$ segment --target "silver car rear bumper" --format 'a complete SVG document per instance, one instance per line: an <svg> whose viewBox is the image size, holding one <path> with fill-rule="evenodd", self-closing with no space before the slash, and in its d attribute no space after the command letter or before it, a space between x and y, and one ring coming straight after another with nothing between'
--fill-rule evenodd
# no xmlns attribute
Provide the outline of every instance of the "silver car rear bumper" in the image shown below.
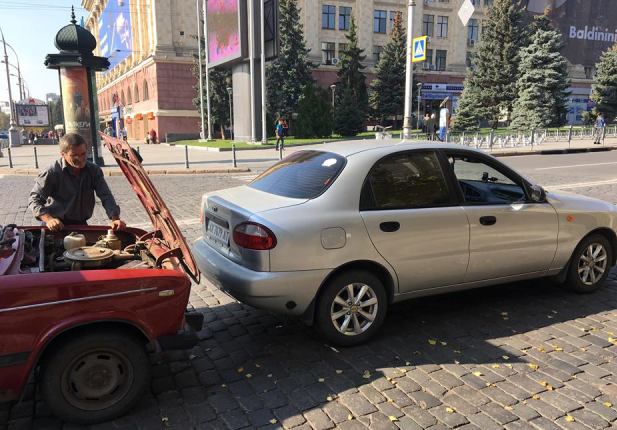
<svg viewBox="0 0 617 430"><path fill-rule="evenodd" d="M315 297L323 281L332 269L281 272L260 272L251 270L230 260L211 247L201 237L192 244L192 253L201 272L208 280L238 300L254 307L288 315L297 316L303 315Z"/></svg>

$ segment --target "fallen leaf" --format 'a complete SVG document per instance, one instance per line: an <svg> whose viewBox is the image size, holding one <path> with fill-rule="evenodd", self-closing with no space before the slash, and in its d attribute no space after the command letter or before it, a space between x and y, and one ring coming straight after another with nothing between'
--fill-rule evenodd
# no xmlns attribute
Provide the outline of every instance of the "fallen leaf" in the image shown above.
<svg viewBox="0 0 617 430"><path fill-rule="evenodd" d="M541 399L539 398L541 397L537 394L536 394L532 396L532 399L537 400Z"/></svg>
<svg viewBox="0 0 617 430"><path fill-rule="evenodd" d="M588 351L587 350L587 348L581 347L580 350L584 352Z"/></svg>
<svg viewBox="0 0 617 430"><path fill-rule="evenodd" d="M318 382L322 383L326 381L325 380L324 378L320 378L319 377Z"/></svg>
<svg viewBox="0 0 617 430"><path fill-rule="evenodd" d="M608 337L608 341L614 344L617 343L617 339L616 339L612 337Z"/></svg>
<svg viewBox="0 0 617 430"><path fill-rule="evenodd" d="M369 370L365 370L362 376L365 379L369 379L371 376L371 374Z"/></svg>
<svg viewBox="0 0 617 430"><path fill-rule="evenodd" d="M502 358L505 360L509 360L510 357L506 355L502 355Z"/></svg>
<svg viewBox="0 0 617 430"><path fill-rule="evenodd" d="M558 352L559 352L563 351L563 348L562 348L558 346L553 349Z"/></svg>
<svg viewBox="0 0 617 430"><path fill-rule="evenodd" d="M474 371L476 372L473 372L473 376L474 375L478 377L483 376L482 372L478 371Z"/></svg>
<svg viewBox="0 0 617 430"><path fill-rule="evenodd" d="M268 374L267 376L268 378L272 378L273 375L272 374Z"/></svg>
<svg viewBox="0 0 617 430"><path fill-rule="evenodd" d="M457 354L461 354L461 351L459 350L453 350L453 352Z"/></svg>
<svg viewBox="0 0 617 430"><path fill-rule="evenodd" d="M237 369L237 372L240 373L244 372L244 368L242 367L241 367Z"/></svg>
<svg viewBox="0 0 617 430"><path fill-rule="evenodd" d="M332 401L333 399L333 397L329 395L329 396L326 397L327 402L328 401Z"/></svg>
<svg viewBox="0 0 617 430"><path fill-rule="evenodd" d="M539 384L543 386L544 387L545 387L549 384L545 381L539 381Z"/></svg>
<svg viewBox="0 0 617 430"><path fill-rule="evenodd" d="M398 371L404 374L407 372L407 369L401 368L399 368Z"/></svg>
<svg viewBox="0 0 617 430"><path fill-rule="evenodd" d="M450 407L446 407L446 412L450 413L454 413L455 411L454 409Z"/></svg>
<svg viewBox="0 0 617 430"><path fill-rule="evenodd" d="M542 347L537 347L537 350L540 352L545 352L545 349Z"/></svg>
<svg viewBox="0 0 617 430"><path fill-rule="evenodd" d="M537 364L533 363L528 363L528 365L531 369L536 370L540 367Z"/></svg>
<svg viewBox="0 0 617 430"><path fill-rule="evenodd" d="M570 415L566 415L565 420L568 422L574 422L575 420L575 418L574 417Z"/></svg>
<svg viewBox="0 0 617 430"><path fill-rule="evenodd" d="M165 416L163 417L161 417L161 421L165 423L167 423L169 420L169 418Z"/></svg>
<svg viewBox="0 0 617 430"><path fill-rule="evenodd" d="M431 345L436 345L437 341L434 339L428 339L428 343Z"/></svg>
<svg viewBox="0 0 617 430"><path fill-rule="evenodd" d="M354 418L352 414L348 414L347 418L349 421L354 419L352 418Z"/></svg>
<svg viewBox="0 0 617 430"><path fill-rule="evenodd" d="M256 368L260 368L262 366L260 364L256 363L255 366Z"/></svg>
<svg viewBox="0 0 617 430"><path fill-rule="evenodd" d="M330 347L331 350L337 353L339 353L339 349L338 351L335 347Z"/></svg>
<svg viewBox="0 0 617 430"><path fill-rule="evenodd" d="M192 354L189 355L189 360L194 360L197 356L198 355Z"/></svg>
<svg viewBox="0 0 617 430"><path fill-rule="evenodd" d="M251 377L252 379L252 374L251 373L247 373L246 376L246 378L250 379Z"/></svg>
<svg viewBox="0 0 617 430"><path fill-rule="evenodd" d="M513 365L509 363L505 363L507 364L503 364L510 369L514 368L513 367Z"/></svg>
<svg viewBox="0 0 617 430"><path fill-rule="evenodd" d="M606 402L603 403L604 406L609 408L613 406L611 402L606 401Z"/></svg>
<svg viewBox="0 0 617 430"><path fill-rule="evenodd" d="M226 384L221 384L222 389L223 388L226 388L227 387Z"/></svg>
<svg viewBox="0 0 617 430"><path fill-rule="evenodd" d="M501 312L501 316L508 316L508 312Z"/></svg>
<svg viewBox="0 0 617 430"><path fill-rule="evenodd" d="M558 311L554 310L550 311L554 314L558 314Z"/></svg>
<svg viewBox="0 0 617 430"><path fill-rule="evenodd" d="M272 424L276 424L278 422L277 419L273 418L268 421Z"/></svg>
<svg viewBox="0 0 617 430"><path fill-rule="evenodd" d="M447 342L441 341L440 340L440 344L443 346L446 346L447 344Z"/></svg>
<svg viewBox="0 0 617 430"><path fill-rule="evenodd" d="M493 364L491 367L494 369L500 368L500 365L498 364Z"/></svg>
<svg viewBox="0 0 617 430"><path fill-rule="evenodd" d="M343 370L337 369L334 371L338 374L342 374L343 372Z"/></svg>
<svg viewBox="0 0 617 430"><path fill-rule="evenodd" d="M460 363L460 361L456 360L454 360L454 364L455 364L459 365Z"/></svg>
<svg viewBox="0 0 617 430"><path fill-rule="evenodd" d="M399 419L395 416L391 415L387 418L389 418L391 422L397 422L398 420Z"/></svg>
<svg viewBox="0 0 617 430"><path fill-rule="evenodd" d="M411 362L407 361L406 360L405 365L410 366L411 364Z"/></svg>
<svg viewBox="0 0 617 430"><path fill-rule="evenodd" d="M512 406L510 406L506 405L505 407L504 405L504 409L508 411L509 411L513 410Z"/></svg>

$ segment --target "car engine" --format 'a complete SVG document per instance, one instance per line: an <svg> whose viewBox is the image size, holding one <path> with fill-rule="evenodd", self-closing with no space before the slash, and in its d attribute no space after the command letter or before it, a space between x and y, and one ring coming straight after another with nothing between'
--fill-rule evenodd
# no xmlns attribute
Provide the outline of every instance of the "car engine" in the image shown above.
<svg viewBox="0 0 617 430"><path fill-rule="evenodd" d="M136 240L133 235L125 232L116 232L108 229L104 235L101 230L93 230L51 232L46 229L20 229L13 225L8 225L0 229L0 274L12 274L97 269L113 269L146 268L153 267L152 257L147 250L147 243Z"/></svg>

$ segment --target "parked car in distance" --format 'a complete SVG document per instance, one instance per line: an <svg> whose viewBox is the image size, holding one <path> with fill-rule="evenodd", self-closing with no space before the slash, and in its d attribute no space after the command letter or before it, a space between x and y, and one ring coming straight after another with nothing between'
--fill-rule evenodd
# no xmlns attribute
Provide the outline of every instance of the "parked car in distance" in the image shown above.
<svg viewBox="0 0 617 430"><path fill-rule="evenodd" d="M53 413L64 420L82 424L89 424L112 419L131 409L150 385L150 368L147 352L192 347L197 341L196 331L202 328L203 314L186 312L191 286L190 277L198 281L199 275L187 244L168 209L144 171L137 156L125 142L105 137L105 141L146 210L154 227L151 232L130 228L115 233L106 226L71 225L58 232L52 232L45 227L7 225L0 229L0 402L19 399L29 378L35 375L38 390Z"/></svg>
<svg viewBox="0 0 617 430"><path fill-rule="evenodd" d="M6 131L0 131L0 139L7 139L8 141L9 137L8 132Z"/></svg>
<svg viewBox="0 0 617 430"><path fill-rule="evenodd" d="M203 275L239 300L259 308L299 317L316 326L326 339L337 345L356 345L369 339L379 330L390 304L410 298L540 277L553 277L578 293L591 292L601 287L616 259L617 207L607 202L570 194L546 192L494 158L479 151L455 145L430 143L379 144L355 141L325 145L321 150L299 150L271 167L247 185L203 195L201 213L203 236L193 243L193 253Z"/></svg>

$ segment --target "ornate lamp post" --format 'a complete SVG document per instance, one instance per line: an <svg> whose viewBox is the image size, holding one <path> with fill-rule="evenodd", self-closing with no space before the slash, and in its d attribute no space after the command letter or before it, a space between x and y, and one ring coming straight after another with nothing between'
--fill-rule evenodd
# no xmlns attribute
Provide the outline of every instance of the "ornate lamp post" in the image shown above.
<svg viewBox="0 0 617 430"><path fill-rule="evenodd" d="M95 72L107 70L110 64L108 58L92 55L97 44L95 37L86 29L78 25L75 19L74 11L72 11L70 24L59 30L55 38L55 46L60 52L56 54L47 54L45 61L46 68L59 70L65 127L65 133L71 132L80 134L86 141L93 162L99 165L104 165L103 158L100 153L101 146L98 134L98 108L96 94Z"/></svg>

